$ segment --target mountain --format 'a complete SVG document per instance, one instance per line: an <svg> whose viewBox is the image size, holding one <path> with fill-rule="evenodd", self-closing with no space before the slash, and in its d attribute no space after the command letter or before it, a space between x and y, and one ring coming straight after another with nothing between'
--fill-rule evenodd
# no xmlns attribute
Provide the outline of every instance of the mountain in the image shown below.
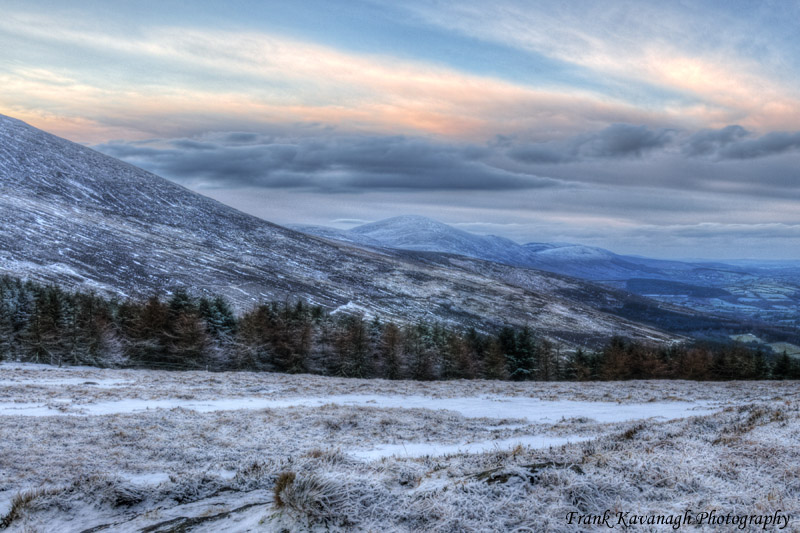
<svg viewBox="0 0 800 533"><path fill-rule="evenodd" d="M605 249L576 244L561 243L547 246L543 243L528 243L523 246L529 251L527 258L527 265L531 267L581 278L594 281L606 281L623 280L642 277L659 277L665 275L663 271L635 258L616 254Z"/></svg>
<svg viewBox="0 0 800 533"><path fill-rule="evenodd" d="M675 339L672 335L614 314L615 309L624 309L630 295L559 276L526 271L524 285L480 272L480 268L400 250L360 248L294 231L245 214L133 166L36 129L12 118L0 117L0 272L66 286L125 297L143 297L185 286L195 293L223 294L241 311L261 301L301 298L337 311L350 311L408 321L424 320L488 330L503 324L530 325L541 334L572 343L593 342L616 334L660 340Z"/></svg>
<svg viewBox="0 0 800 533"><path fill-rule="evenodd" d="M379 241L368 237L335 228L317 225L290 224L285 226L290 229L322 238L330 240L344 242L360 246L364 246L376 248L383 248L385 245Z"/></svg>
<svg viewBox="0 0 800 533"><path fill-rule="evenodd" d="M617 254L605 249L577 244L532 242L522 245L501 237L475 235L424 217L414 216L399 216L356 227L345 231L317 226L304 228L306 232L348 242L360 246L453 254L518 267L550 272L595 282L669 304L691 309L699 313L718 315L743 322L754 320L761 324L795 328L800 325L800 263L793 262L737 261L731 264L702 261L675 261Z"/></svg>
<svg viewBox="0 0 800 533"><path fill-rule="evenodd" d="M506 264L525 266L527 258L524 249L512 241L501 237L476 235L422 216L407 215L394 217L376 222L355 227L344 233L378 242L385 247L419 251L434 251L462 255Z"/></svg>
<svg viewBox="0 0 800 533"><path fill-rule="evenodd" d="M344 230L318 226L292 226L300 231L323 237L352 243L357 245L455 254L515 266L527 267L590 280L624 280L652 276L668 276L662 270L684 270L692 268L681 263L623 256L600 248L568 243L530 243L523 245L502 237L478 235L454 228L448 225L422 216L405 215L390 218Z"/></svg>

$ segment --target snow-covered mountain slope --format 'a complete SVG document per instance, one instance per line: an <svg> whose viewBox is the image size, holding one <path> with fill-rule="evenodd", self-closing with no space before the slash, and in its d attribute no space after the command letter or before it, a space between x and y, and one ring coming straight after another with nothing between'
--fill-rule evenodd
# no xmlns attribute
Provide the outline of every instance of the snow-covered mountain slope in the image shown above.
<svg viewBox="0 0 800 533"><path fill-rule="evenodd" d="M624 280L632 278L659 276L661 272L656 268L650 267L646 262L618 255L604 249L568 243L530 243L522 245L508 239L491 235L486 236L473 234L425 217L407 215L394 217L363 225L347 230L341 230L319 226L295 226L299 231L318 236L352 243L361 246L383 247L410 250L448 253L516 266L539 269L589 280Z"/></svg>
<svg viewBox="0 0 800 533"><path fill-rule="evenodd" d="M601 248L569 243L549 243L533 242L522 245L508 239L491 235L487 236L473 234L425 217L408 215L394 217L363 225L347 230L341 230L320 226L295 226L299 231L323 237L352 243L356 245L448 253L511 265L537 269L593 281L623 281L642 278L690 282L711 283L716 277L728 279L731 274L746 274L741 268L723 264L693 263L620 255Z"/></svg>
<svg viewBox="0 0 800 533"><path fill-rule="evenodd" d="M385 247L419 251L426 251L450 253L513 265L528 265L527 250L511 240L491 235L487 236L473 234L425 217L409 215L390 218L356 227L342 233L346 236L366 237Z"/></svg>
<svg viewBox="0 0 800 533"><path fill-rule="evenodd" d="M581 301L581 294L599 289L579 281L536 274L542 289L525 288L455 266L439 265L400 251L359 248L293 231L242 213L133 166L36 129L14 119L0 116L0 272L127 297L141 297L183 286L195 292L225 295L240 310L261 301L299 298L334 309L348 310L400 320L429 320L486 330L501 324L528 324L542 333L559 339L558 332L573 331L579 340L599 339L618 334L657 339L672 338L658 330L607 313ZM620 294L607 290L608 308L623 305Z"/></svg>
<svg viewBox="0 0 800 533"><path fill-rule="evenodd" d="M335 241L339 241L349 243L360 246L367 246L375 248L381 248L386 246L379 241L366 236L335 228L317 225L290 224L284 227L300 232Z"/></svg>
<svg viewBox="0 0 800 533"><path fill-rule="evenodd" d="M576 244L560 244L544 247L542 243L529 243L523 246L530 252L527 259L528 266L594 281L621 280L646 277L659 277L663 274L659 269L651 267L645 264L600 248Z"/></svg>

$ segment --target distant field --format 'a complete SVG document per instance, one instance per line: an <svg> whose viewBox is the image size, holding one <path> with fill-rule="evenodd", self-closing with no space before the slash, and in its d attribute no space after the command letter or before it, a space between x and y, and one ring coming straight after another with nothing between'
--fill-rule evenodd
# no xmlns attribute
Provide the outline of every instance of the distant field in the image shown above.
<svg viewBox="0 0 800 533"><path fill-rule="evenodd" d="M800 526L800 388L796 382L697 383L664 381L565 383L462 381L428 383L246 373L163 372L0 364L0 529L29 532L152 531L575 531L581 528L567 522L568 513L628 512L648 516L709 512L775 516L777 512L794 516L786 532Z"/></svg>
<svg viewBox="0 0 800 533"><path fill-rule="evenodd" d="M797 357L800 356L800 346L789 343L781 342L776 343L772 343L769 345L775 353L781 354L785 351L788 355Z"/></svg>
<svg viewBox="0 0 800 533"><path fill-rule="evenodd" d="M749 334L731 335L730 336L731 339L737 342L748 343L757 343L762 344L765 342L757 336L747 333Z"/></svg>

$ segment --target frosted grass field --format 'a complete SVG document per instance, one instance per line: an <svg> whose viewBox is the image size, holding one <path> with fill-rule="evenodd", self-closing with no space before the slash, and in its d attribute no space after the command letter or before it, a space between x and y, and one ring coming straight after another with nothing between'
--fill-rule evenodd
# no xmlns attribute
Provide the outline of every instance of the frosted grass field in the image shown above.
<svg viewBox="0 0 800 533"><path fill-rule="evenodd" d="M780 511L793 517L784 532L800 528L799 384L787 382L697 383L693 382L515 383L485 381L419 382L345 379L256 373L165 372L0 364L0 527L10 531L498 531L577 531L582 527L567 523L567 513L629 512L633 514L672 514L709 511L765 515ZM637 526L646 532L656 526Z"/></svg>

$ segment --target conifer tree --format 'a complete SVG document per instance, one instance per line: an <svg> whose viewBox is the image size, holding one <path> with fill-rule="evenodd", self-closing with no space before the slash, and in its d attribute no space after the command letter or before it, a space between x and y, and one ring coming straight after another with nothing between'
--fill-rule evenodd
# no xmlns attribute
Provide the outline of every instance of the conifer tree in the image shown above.
<svg viewBox="0 0 800 533"><path fill-rule="evenodd" d="M339 357L339 374L345 377L356 377L361 378L368 376L370 363L368 359L369 349L369 341L367 329L362 316L349 316L343 320L343 329L340 334L337 346Z"/></svg>
<svg viewBox="0 0 800 533"><path fill-rule="evenodd" d="M434 344L431 327L423 322L419 322L414 326L410 326L404 329L405 347L404 351L408 354L410 369L410 374L413 379L424 381L436 379L434 363Z"/></svg>
<svg viewBox="0 0 800 533"><path fill-rule="evenodd" d="M34 311L25 335L28 346L28 356L30 361L60 365L63 361L64 350L63 335L65 327L65 316L63 306L63 297L61 291L52 286L39 288L34 294Z"/></svg>
<svg viewBox="0 0 800 533"><path fill-rule="evenodd" d="M484 374L487 379L505 380L509 379L508 360L506 353L499 339L492 338L488 343L488 346L485 352Z"/></svg>
<svg viewBox="0 0 800 533"><path fill-rule="evenodd" d="M403 344L402 336L400 328L395 324L389 322L383 329L379 346L379 358L381 362L382 372L382 376L388 379L401 379L403 376L403 363L402 356L403 352L402 348Z"/></svg>
<svg viewBox="0 0 800 533"><path fill-rule="evenodd" d="M772 370L772 378L779 380L793 379L793 361L785 349L777 360Z"/></svg>
<svg viewBox="0 0 800 533"><path fill-rule="evenodd" d="M571 354L567 357L565 372L565 380L586 381L593 379L592 364L589 354L586 353L583 348L578 347L576 351Z"/></svg>

